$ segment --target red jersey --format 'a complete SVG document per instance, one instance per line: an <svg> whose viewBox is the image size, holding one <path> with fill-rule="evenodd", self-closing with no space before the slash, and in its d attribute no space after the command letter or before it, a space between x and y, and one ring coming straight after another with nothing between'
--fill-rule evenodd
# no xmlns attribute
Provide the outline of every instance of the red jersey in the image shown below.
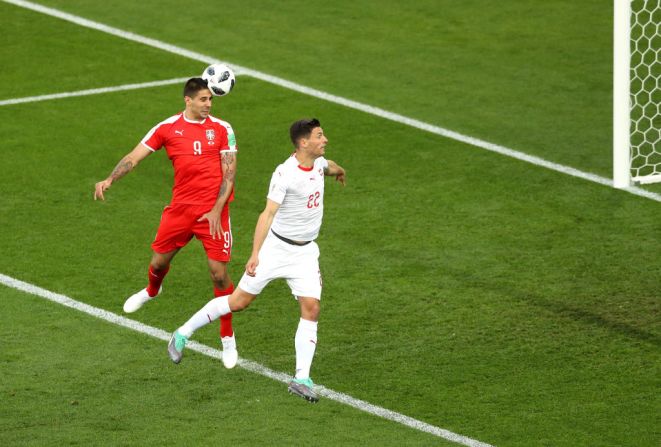
<svg viewBox="0 0 661 447"><path fill-rule="evenodd" d="M149 150L156 151L164 147L174 167L174 180L172 200L171 204L207 205L212 206L216 202L222 181L221 152L237 152L236 140L231 124L211 116L200 122L190 120L180 113L161 122L152 128L141 141ZM233 190L229 197L228 202L234 199Z"/></svg>

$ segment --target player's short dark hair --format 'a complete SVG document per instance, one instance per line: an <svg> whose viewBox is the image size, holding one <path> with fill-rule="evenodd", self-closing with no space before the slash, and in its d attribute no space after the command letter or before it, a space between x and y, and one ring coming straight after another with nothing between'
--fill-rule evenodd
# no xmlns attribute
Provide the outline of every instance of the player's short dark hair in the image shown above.
<svg viewBox="0 0 661 447"><path fill-rule="evenodd" d="M194 98L200 90L208 89L207 81L199 77L195 77L188 80L185 84L183 92L184 97L188 96L189 97Z"/></svg>
<svg viewBox="0 0 661 447"><path fill-rule="evenodd" d="M298 147L298 143L301 138L308 138L315 127L320 127L320 123L318 119L314 118L309 119L302 119L295 122L291 125L290 130L290 137L293 144L296 149Z"/></svg>

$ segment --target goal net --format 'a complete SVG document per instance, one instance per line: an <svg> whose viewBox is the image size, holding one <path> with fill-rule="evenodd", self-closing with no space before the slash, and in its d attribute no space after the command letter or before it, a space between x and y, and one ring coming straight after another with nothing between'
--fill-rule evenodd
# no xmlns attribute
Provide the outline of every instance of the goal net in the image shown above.
<svg viewBox="0 0 661 447"><path fill-rule="evenodd" d="M657 0L615 0L614 51L614 186L619 187L626 187L634 183L644 184L648 183L661 182L661 2Z"/></svg>

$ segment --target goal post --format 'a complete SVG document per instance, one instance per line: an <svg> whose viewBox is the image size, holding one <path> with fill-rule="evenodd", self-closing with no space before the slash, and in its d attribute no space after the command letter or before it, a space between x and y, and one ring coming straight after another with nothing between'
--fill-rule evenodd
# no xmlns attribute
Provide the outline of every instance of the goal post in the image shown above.
<svg viewBox="0 0 661 447"><path fill-rule="evenodd" d="M643 184L661 182L661 2L657 0L614 0L613 56L613 185L617 188L625 188L635 184Z"/></svg>
<svg viewBox="0 0 661 447"><path fill-rule="evenodd" d="M614 4L613 77L613 183L615 188L624 188L630 186L631 181L630 166L630 106L629 102L630 82L630 21L631 9L630 0L614 0Z"/></svg>

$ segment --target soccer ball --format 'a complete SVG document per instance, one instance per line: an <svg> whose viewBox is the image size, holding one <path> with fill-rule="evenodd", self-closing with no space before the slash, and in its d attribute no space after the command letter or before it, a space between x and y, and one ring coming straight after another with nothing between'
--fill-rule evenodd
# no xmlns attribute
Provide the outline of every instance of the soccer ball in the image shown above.
<svg viewBox="0 0 661 447"><path fill-rule="evenodd" d="M206 68L201 76L203 79L207 81L209 89L214 96L223 96L229 94L235 84L235 76L231 68L224 64L213 64Z"/></svg>

